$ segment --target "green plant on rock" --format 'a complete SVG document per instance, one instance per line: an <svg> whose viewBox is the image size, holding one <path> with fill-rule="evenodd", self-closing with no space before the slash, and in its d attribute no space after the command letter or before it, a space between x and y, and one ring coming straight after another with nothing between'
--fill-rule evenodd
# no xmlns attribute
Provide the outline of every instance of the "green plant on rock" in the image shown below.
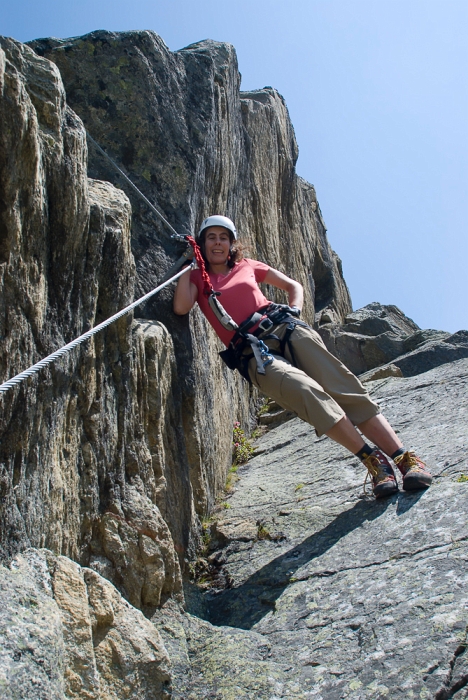
<svg viewBox="0 0 468 700"><path fill-rule="evenodd" d="M265 539L271 540L271 535L269 531L261 521L257 525L257 539L260 540L267 540Z"/></svg>
<svg viewBox="0 0 468 700"><path fill-rule="evenodd" d="M239 465L247 463L255 450L250 440L246 437L244 431L240 428L240 423L236 421L234 424L233 435L233 465Z"/></svg>
<svg viewBox="0 0 468 700"><path fill-rule="evenodd" d="M225 490L227 493L231 493L233 491L234 485L239 478L237 475L238 465L234 463L229 470L226 481Z"/></svg>
<svg viewBox="0 0 468 700"><path fill-rule="evenodd" d="M468 482L468 475L462 474L461 474L456 481L459 483L463 483Z"/></svg>
<svg viewBox="0 0 468 700"><path fill-rule="evenodd" d="M257 413L258 418L259 417L269 412L269 400L268 398L264 398L262 403Z"/></svg>

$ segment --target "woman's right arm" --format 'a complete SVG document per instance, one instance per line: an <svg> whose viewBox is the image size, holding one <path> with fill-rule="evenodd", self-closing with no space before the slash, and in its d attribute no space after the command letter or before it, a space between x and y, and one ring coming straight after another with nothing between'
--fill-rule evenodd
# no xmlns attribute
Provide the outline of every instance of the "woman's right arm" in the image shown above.
<svg viewBox="0 0 468 700"><path fill-rule="evenodd" d="M178 315L185 315L191 310L197 300L198 294L198 290L195 284L190 281L190 273L188 272L180 276L175 290L173 300L173 310ZM191 270L190 266L187 270Z"/></svg>

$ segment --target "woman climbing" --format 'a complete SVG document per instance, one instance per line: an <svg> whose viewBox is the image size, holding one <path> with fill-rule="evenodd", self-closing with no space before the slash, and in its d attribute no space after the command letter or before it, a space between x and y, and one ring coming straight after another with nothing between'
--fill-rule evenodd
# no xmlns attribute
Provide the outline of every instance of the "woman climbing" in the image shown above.
<svg viewBox="0 0 468 700"><path fill-rule="evenodd" d="M199 249L195 246L198 268L180 277L174 296L173 307L176 314L183 315L189 312L196 302L227 349L221 355L231 369L235 368L263 393L313 426L319 436L325 434L357 456L366 467L371 477L375 498L394 494L398 489L397 479L386 455L391 457L403 476L403 489L408 490L427 488L431 483L432 477L423 461L412 451L406 449L358 379L336 358L328 351L318 333L299 320L303 299L302 285L263 263L243 257L233 222L228 217L213 215L204 220L197 237ZM289 306L275 304L267 300L258 286L261 281L287 292ZM363 439L362 435L377 446L373 448Z"/></svg>

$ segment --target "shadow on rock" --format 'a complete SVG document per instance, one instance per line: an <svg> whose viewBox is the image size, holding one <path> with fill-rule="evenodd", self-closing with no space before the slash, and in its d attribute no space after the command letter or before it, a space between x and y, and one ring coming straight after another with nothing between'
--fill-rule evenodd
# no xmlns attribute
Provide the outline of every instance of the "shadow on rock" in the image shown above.
<svg viewBox="0 0 468 700"><path fill-rule="evenodd" d="M271 561L246 580L241 586L216 593L207 593L205 599L204 618L214 625L250 629L275 607L276 601L294 578L294 574L302 567L325 553L345 536L367 521L375 520L383 514L390 503L394 503L398 495L383 501L360 501L353 508L342 513L324 528L310 536L292 549ZM316 575L325 576L332 573L325 570ZM413 497L408 508L417 501Z"/></svg>
<svg viewBox="0 0 468 700"><path fill-rule="evenodd" d="M409 493L402 491L398 492L397 501L396 515L401 516L410 510L420 499L426 492L425 490L420 490L415 492Z"/></svg>

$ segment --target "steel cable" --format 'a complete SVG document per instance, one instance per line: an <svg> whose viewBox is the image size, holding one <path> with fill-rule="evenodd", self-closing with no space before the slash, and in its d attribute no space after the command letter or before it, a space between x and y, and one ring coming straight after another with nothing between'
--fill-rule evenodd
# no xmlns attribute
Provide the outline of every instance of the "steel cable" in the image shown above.
<svg viewBox="0 0 468 700"><path fill-rule="evenodd" d="M111 324L142 303L183 275L187 270L192 268L192 264L179 272L139 299L135 301L111 317L96 326L61 348L24 371L10 379L0 385L0 393L4 393L27 378L34 375L42 369L50 364Z"/></svg>
<svg viewBox="0 0 468 700"><path fill-rule="evenodd" d="M150 201L115 162L90 135L89 132L86 132L88 138L96 148L111 164L115 168L138 195L147 205L169 229L171 232L171 236L179 240L185 240L185 236L178 233L167 220Z"/></svg>

